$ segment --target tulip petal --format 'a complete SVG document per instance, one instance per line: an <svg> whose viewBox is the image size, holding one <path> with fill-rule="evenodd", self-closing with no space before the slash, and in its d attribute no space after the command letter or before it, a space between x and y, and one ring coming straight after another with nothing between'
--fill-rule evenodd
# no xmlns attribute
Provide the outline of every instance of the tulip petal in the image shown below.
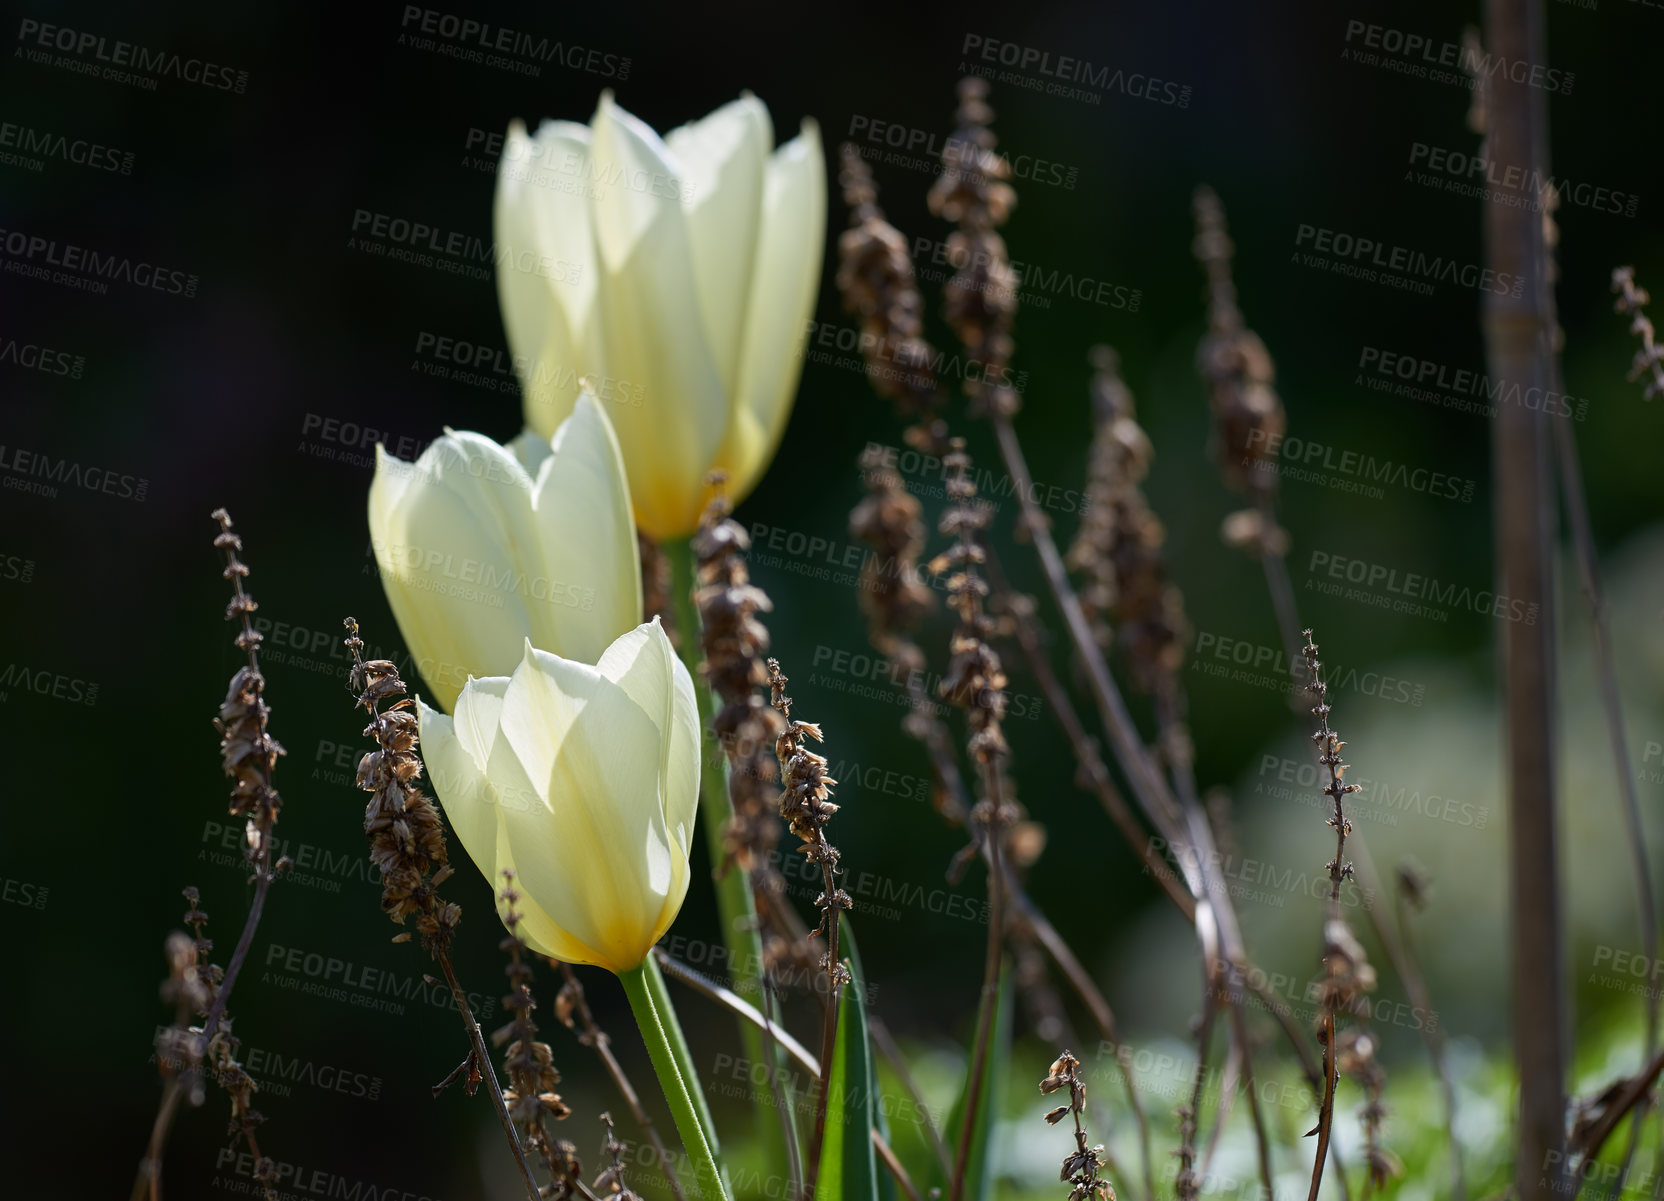
<svg viewBox="0 0 1664 1201"><path fill-rule="evenodd" d="M642 601L639 555L626 476L618 442L608 418L592 394L585 392L553 437L550 455L540 464L532 500L547 592L541 616L559 633L558 641L540 641L564 656L586 662L596 662L621 630L629 630L641 621Z"/></svg>
<svg viewBox="0 0 1664 1201"><path fill-rule="evenodd" d="M752 276L743 355L730 421L717 462L729 475L729 494L737 501L747 496L771 460L785 427L801 375L807 323L814 313L823 258L826 211L825 165L818 129L813 121L805 121L801 135L778 149L768 164L757 258Z"/></svg>
<svg viewBox="0 0 1664 1201"><path fill-rule="evenodd" d="M705 329L713 347L725 394L732 395L737 383L764 186L764 174L772 142L772 127L766 106L749 93L700 119L671 131L664 139L679 168L683 184L682 198Z"/></svg>
<svg viewBox="0 0 1664 1201"><path fill-rule="evenodd" d="M727 397L699 312L699 295L680 195L679 169L661 139L645 124L616 105L609 92L603 95L591 128L595 173L594 224L599 260L597 301L606 313L600 354L607 364L628 364L646 404L620 406L612 413L629 475L637 525L657 539L683 537L695 528L705 490L704 480L727 425Z"/></svg>
<svg viewBox="0 0 1664 1201"><path fill-rule="evenodd" d="M656 617L614 641L596 665L601 676L617 684L655 724L661 736L660 775L661 810L667 828L686 855L691 848L691 832L698 800L700 737L697 703L691 678Z"/></svg>
<svg viewBox="0 0 1664 1201"><path fill-rule="evenodd" d="M451 710L467 675L508 675L518 661L522 640L533 628L525 601L514 581L518 574L509 546L535 544L530 526L529 477L508 452L476 434L449 434L433 442L414 465L389 457L380 445L368 505L371 542L395 618L428 687L442 708Z"/></svg>
<svg viewBox="0 0 1664 1201"><path fill-rule="evenodd" d="M534 140L517 120L511 124L499 164L494 209L498 296L509 344L521 382L527 424L547 438L566 415L577 397L577 381L585 371L599 372L596 291L598 286L588 188L584 181L589 169L589 130L573 122L543 122Z"/></svg>
<svg viewBox="0 0 1664 1201"><path fill-rule="evenodd" d="M453 719L417 700L421 750L427 777L452 828L470 857L488 874L492 874L498 837L499 809L493 784L459 738Z"/></svg>
<svg viewBox="0 0 1664 1201"><path fill-rule="evenodd" d="M637 965L652 945L650 935L661 917L665 898L679 882L671 863L686 853L670 846L658 801L659 735L652 722L619 686L603 678L597 670L528 647L506 693L498 752L507 744L545 804L522 810L506 803L501 811L526 890L572 936L606 957L602 964L617 970Z"/></svg>
<svg viewBox="0 0 1664 1201"><path fill-rule="evenodd" d="M505 446L509 450L531 478L535 481L542 463L549 458L552 452L550 436L542 434L528 426Z"/></svg>

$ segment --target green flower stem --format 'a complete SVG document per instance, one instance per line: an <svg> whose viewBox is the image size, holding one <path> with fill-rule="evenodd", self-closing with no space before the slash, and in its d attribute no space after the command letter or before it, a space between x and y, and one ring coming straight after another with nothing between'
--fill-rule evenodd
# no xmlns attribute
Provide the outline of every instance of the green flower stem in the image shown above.
<svg viewBox="0 0 1664 1201"><path fill-rule="evenodd" d="M687 1081L704 1136L715 1157L720 1161L721 1151L714 1124L700 1079L656 959L651 953L643 966L644 975L656 1009L659 1013L679 1070Z"/></svg>
<svg viewBox="0 0 1664 1201"><path fill-rule="evenodd" d="M717 1162L714 1139L707 1137L708 1112L679 1025L651 955L644 964L619 975L688 1157L693 1166L701 1197L706 1201L730 1201L725 1177Z"/></svg>
<svg viewBox="0 0 1664 1201"><path fill-rule="evenodd" d="M663 542L661 549L671 567L670 597L677 627L680 654L693 679L702 727L701 770L701 801L702 821L713 870L719 870L727 855L721 834L734 813L728 787L728 760L709 726L714 713L713 699L699 669L702 653L699 616L692 598L695 562L690 539ZM770 1005L761 988L762 947L752 893L745 875L736 869L721 873L714 882L732 990L761 1010ZM759 1096L755 1103L756 1136L774 1164L785 1164L785 1146L766 1098ZM740 1021L741 1039L750 1063L768 1063L762 1033L750 1023Z"/></svg>

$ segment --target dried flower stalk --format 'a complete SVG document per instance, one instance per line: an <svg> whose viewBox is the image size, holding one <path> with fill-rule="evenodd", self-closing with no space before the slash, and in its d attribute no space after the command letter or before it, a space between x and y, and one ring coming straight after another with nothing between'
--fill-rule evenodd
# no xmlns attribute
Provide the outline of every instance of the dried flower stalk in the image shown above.
<svg viewBox="0 0 1664 1201"><path fill-rule="evenodd" d="M826 1066L832 1063L842 987L852 978L839 958L839 913L852 907L851 897L835 884L839 869L839 851L828 842L823 828L840 807L830 800L835 781L826 774L827 759L808 749L807 740L824 741L821 727L791 717L791 698L784 693L788 678L782 673L777 659L767 660L772 705L785 723L775 745L783 785L779 813L802 844L801 852L822 870L823 890L814 901L821 914L821 932L828 947L821 964L828 982L820 1061ZM829 1066L820 1080L805 1170L804 1193L812 1198L826 1121L831 1073Z"/></svg>
<svg viewBox="0 0 1664 1201"><path fill-rule="evenodd" d="M561 1080L548 1044L536 1038L538 1028L530 1013L536 1006L530 990L532 969L526 961L527 947L517 932L521 914L514 908L521 895L513 886L513 869L504 869L501 896L505 906L503 921L507 932L498 947L510 957L506 970L511 990L504 998L504 1007L513 1015L511 1021L492 1033L494 1045L508 1044L504 1052L504 1071L510 1085L502 1092L511 1117L523 1133L527 1146L540 1157L551 1182L540 1190L543 1197L566 1201L573 1196L582 1171L574 1145L567 1141L553 1138L547 1123L566 1119L572 1112L555 1089Z"/></svg>
<svg viewBox="0 0 1664 1201"><path fill-rule="evenodd" d="M1648 401L1664 395L1664 350L1657 344L1653 325L1644 308L1650 301L1650 294L1635 281L1633 266L1615 268L1612 274L1612 290L1618 297L1614 305L1615 311L1631 317L1629 331L1640 341L1640 348L1636 351L1628 377L1632 382L1647 376L1644 396Z"/></svg>
<svg viewBox="0 0 1664 1201"><path fill-rule="evenodd" d="M1066 1114L1073 1117L1076 1150L1063 1158L1059 1179L1072 1185L1067 1201L1116 1201L1116 1193L1110 1181L1102 1176L1105 1149L1103 1145L1090 1146L1082 1118L1085 1110L1086 1086L1079 1073L1080 1062L1066 1049L1053 1064L1039 1085L1041 1093L1047 1095L1068 1088L1069 1102L1048 1112L1044 1117L1049 1124L1056 1125Z"/></svg>
<svg viewBox="0 0 1664 1201"><path fill-rule="evenodd" d="M452 874L439 810L417 785L421 772L418 717L395 664L386 660L365 660L357 620L347 617L345 643L353 659L348 684L370 720L362 733L378 746L361 758L356 775L358 787L371 794L363 823L371 845L371 859L382 872L382 910L400 926L414 913L422 945L441 967L469 1039L469 1054L435 1089L435 1095L459 1079L470 1096L484 1079L531 1200L542 1199L487 1051L481 1030L451 963L448 949L460 920L460 906L442 899L436 890ZM410 941L410 931L401 931L392 941L399 943ZM393 700L384 712L382 701Z"/></svg>
<svg viewBox="0 0 1664 1201"><path fill-rule="evenodd" d="M193 950L199 963L193 972L180 962L180 947L170 938L170 983L166 992L181 1005L201 999L200 988L207 987L211 999L199 1010L204 1022L171 1040L181 1069L169 1078L133 1188L133 1197L160 1201L163 1152L180 1098L186 1096L194 1107L202 1102L199 1068L205 1058L232 1097L232 1132L242 1134L256 1155L256 1179L269 1194L274 1177L270 1161L260 1158L251 1132L261 1119L249 1103L255 1085L235 1059L236 1040L231 1037L226 1007L253 940L272 881L290 865L287 856L272 862L273 832L283 802L272 784L272 772L284 749L268 732L269 713L257 654L263 636L253 629L250 616L259 606L243 585L250 571L238 556L243 544L226 509L219 508L210 515L220 528L213 545L225 556L222 576L233 584L224 618L240 623L233 643L247 655L247 663L235 672L215 720L223 769L233 781L229 813L245 818L245 859L252 866L255 889L245 924L229 962L223 970L207 963L209 943L202 931L207 916L198 909L195 888L186 890L191 908L185 919L198 931Z"/></svg>

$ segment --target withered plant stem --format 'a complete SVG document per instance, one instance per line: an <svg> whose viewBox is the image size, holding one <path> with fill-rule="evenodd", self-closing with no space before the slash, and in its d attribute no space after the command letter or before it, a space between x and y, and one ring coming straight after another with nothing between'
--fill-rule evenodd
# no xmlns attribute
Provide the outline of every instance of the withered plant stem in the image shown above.
<svg viewBox="0 0 1664 1201"><path fill-rule="evenodd" d="M541 1194L505 1100L480 1028L459 982L448 954L449 931L454 924L454 914L452 919L438 928L436 934L423 940L435 960L440 966L449 987L468 1038L476 1070L488 1084L491 1098L525 1184L531 1201L541 1201ZM349 615L343 623L348 632L346 643L352 655L355 672L364 672L368 666L363 658L358 623ZM367 688L355 703L367 710L373 727L381 717L379 709L381 695ZM424 895L430 908L436 904L431 885L424 881ZM396 669L387 664L393 683L398 685ZM398 686L397 691L388 691L386 695L403 694L403 686ZM436 874L432 879L439 880L443 877Z"/></svg>
<svg viewBox="0 0 1664 1201"><path fill-rule="evenodd" d="M989 834L983 841L983 852L988 871L989 923L981 998L973 1044L971 1067L964 1100L964 1110L948 1196L950 1201L961 1201L977 1109L985 1083L989 1045L1000 986L1004 921L1004 872L1001 852L1002 832L996 820L990 824ZM997 762L990 761L984 766L984 786L993 810L997 814L1000 804L1000 780Z"/></svg>
<svg viewBox="0 0 1664 1201"><path fill-rule="evenodd" d="M1499 407L1492 427L1493 521L1497 592L1540 605L1537 623L1504 622L1498 632L1508 807L1511 1024L1519 1088L1514 1187L1516 1201L1555 1201L1563 1196L1567 1019L1557 832L1558 737L1554 586L1556 525L1549 430L1539 415L1510 404ZM1483 300L1482 317L1489 376L1549 391L1556 323L1544 223L1535 207L1485 206L1483 218L1485 266L1524 284L1518 295L1487 293ZM1486 156L1550 178L1548 100L1542 90L1498 73L1486 77ZM1542 0L1485 0L1485 51L1499 61L1543 61L1546 20Z"/></svg>
<svg viewBox="0 0 1664 1201"><path fill-rule="evenodd" d="M1009 865L1006 869L1007 891L1011 899L1013 911L1033 930L1036 940L1074 990L1096 1024L1103 1039L1118 1049L1123 1045L1113 1011L1087 971L1058 931L1020 887ZM1121 1055L1115 1055L1115 1060L1128 1096L1128 1103L1139 1131L1146 1187L1150 1201L1154 1201L1155 1191L1150 1158L1149 1122L1138 1092L1131 1066Z"/></svg>
<svg viewBox="0 0 1664 1201"><path fill-rule="evenodd" d="M1655 893L1649 865L1635 775L1631 765L1610 630L1599 573L1598 560L1576 444L1576 436L1568 416L1553 419L1560 488L1577 557L1581 585L1588 607L1596 660L1597 677L1624 814L1634 876L1641 942L1649 957L1659 954ZM1645 1037L1643 1060L1650 1060L1658 1048L1660 997L1658 989L1645 989L1644 993ZM1615 1190L1621 1191L1638 1143L1643 1118L1651 1099L1643 1095ZM1561 387L1557 358L1551 369L1556 389ZM1580 1175L1573 1183L1573 1199L1585 1181Z"/></svg>
<svg viewBox="0 0 1664 1201"><path fill-rule="evenodd" d="M1333 811L1328 823L1335 829L1337 841L1335 856L1327 865L1331 886L1327 924L1342 921L1340 896L1342 882L1352 875L1352 866L1345 861L1345 845L1350 826L1343 809L1344 796L1358 787L1345 784L1343 778L1345 768L1340 759L1341 741L1328 725L1329 709L1312 630L1306 629L1303 651L1308 678L1307 689L1317 702L1311 711L1319 719L1314 741L1320 748L1319 762L1329 771L1329 781L1322 791L1332 799ZM1317 1131L1317 1144L1308 1201L1317 1201L1330 1146L1338 1071L1336 1051L1336 1014L1334 1005L1325 1001L1322 1013L1322 1043L1324 1076Z"/></svg>
<svg viewBox="0 0 1664 1201"><path fill-rule="evenodd" d="M635 1120L656 1152L663 1172L673 1195L679 1201L685 1201L684 1192L673 1168L669 1153L651 1117L642 1105L638 1094L611 1049L610 1038L599 1026L588 1003L586 994L570 965L562 961L557 961L573 1002L573 1009L584 1031L584 1040L593 1048Z"/></svg>
<svg viewBox="0 0 1664 1201"><path fill-rule="evenodd" d="M255 888L245 923L205 1019L200 1038L204 1053L212 1042L252 943L274 875L271 862L271 831L276 812L270 805L260 805L256 820L259 830L259 848L254 877ZM263 638L253 629L249 614L254 607L242 584L246 569L236 557L241 544L227 510L219 508L210 515L222 529L214 544L223 551L226 565L224 576L232 582L234 598L227 615L238 614L242 628L237 644L245 649L262 739L270 740L262 704L264 679L259 667L258 646ZM133 1201L148 1195L152 1201L160 1201L162 1159L180 1098L198 1068L192 1068L169 1079L132 1192ZM272 790L272 778L265 755L261 756L258 770L267 792Z"/></svg>
<svg viewBox="0 0 1664 1201"><path fill-rule="evenodd" d="M530 1201L540 1201L540 1192L505 1100L480 1028L454 970L447 949L441 946L434 949L433 954L443 973L470 1041L476 1069L486 1082L500 1121L528 1190Z"/></svg>

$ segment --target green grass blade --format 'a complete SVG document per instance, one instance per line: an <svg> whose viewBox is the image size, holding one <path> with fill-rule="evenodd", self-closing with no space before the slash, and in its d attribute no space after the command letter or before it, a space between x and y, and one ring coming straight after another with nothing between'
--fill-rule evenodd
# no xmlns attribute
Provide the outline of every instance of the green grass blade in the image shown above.
<svg viewBox="0 0 1664 1201"><path fill-rule="evenodd" d="M825 1130L815 1188L815 1201L881 1201L880 1171L870 1132L881 1109L877 1102L877 1084L867 1030L864 978L855 944L846 927L843 934L852 981L843 988L831 1065L822 1069L831 1071Z"/></svg>

